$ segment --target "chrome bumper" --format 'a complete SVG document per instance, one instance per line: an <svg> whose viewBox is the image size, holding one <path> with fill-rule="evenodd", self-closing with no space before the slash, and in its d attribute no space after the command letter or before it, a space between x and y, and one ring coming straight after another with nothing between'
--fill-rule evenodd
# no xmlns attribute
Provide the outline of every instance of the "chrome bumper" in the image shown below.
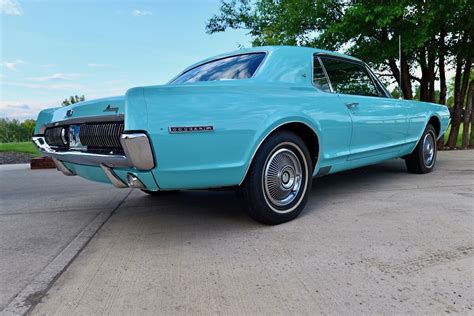
<svg viewBox="0 0 474 316"><path fill-rule="evenodd" d="M67 162L88 165L92 165L96 166L105 165L112 168L135 168L139 170L150 170L155 166L154 161L153 154L149 140L146 134L142 133L135 133L131 134L122 134L120 141L126 155L109 155L95 154L78 151L56 151L47 144L43 136L36 136L31 139L42 154L56 159L62 162Z"/></svg>

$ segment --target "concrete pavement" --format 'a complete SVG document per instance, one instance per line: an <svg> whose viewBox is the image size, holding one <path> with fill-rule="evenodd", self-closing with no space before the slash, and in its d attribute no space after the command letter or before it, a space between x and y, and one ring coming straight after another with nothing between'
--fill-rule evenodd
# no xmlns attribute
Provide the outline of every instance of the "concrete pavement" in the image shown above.
<svg viewBox="0 0 474 316"><path fill-rule="evenodd" d="M229 192L184 192L159 199L147 196L137 190L132 193L55 283L32 312L36 315L132 314L260 314L413 313L472 313L474 298L473 284L474 268L474 151L440 152L436 171L426 175L407 174L402 160L395 160L378 165L316 179L307 208L298 219L282 225L271 227L255 223L243 214L234 195Z"/></svg>
<svg viewBox="0 0 474 316"><path fill-rule="evenodd" d="M16 306L14 313L26 311L73 258L82 247L126 196L129 190L124 191L116 190L109 186L92 183L78 177L66 177L54 170L30 170L28 165L1 165L0 171L0 312L10 303Z"/></svg>

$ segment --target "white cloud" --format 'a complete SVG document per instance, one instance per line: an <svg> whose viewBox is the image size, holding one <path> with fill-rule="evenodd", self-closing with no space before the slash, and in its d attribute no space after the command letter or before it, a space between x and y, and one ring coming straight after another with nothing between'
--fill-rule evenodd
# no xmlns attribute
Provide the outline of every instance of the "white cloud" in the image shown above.
<svg viewBox="0 0 474 316"><path fill-rule="evenodd" d="M23 120L28 119L35 118L40 110L40 109L45 108L44 104L40 105L37 101L28 101L0 101L0 118L6 118Z"/></svg>
<svg viewBox="0 0 474 316"><path fill-rule="evenodd" d="M16 59L16 60L8 62L7 60L0 65L12 71L17 71L17 66L21 64L25 64L25 61L24 61L20 59ZM1 1L3 0L0 0Z"/></svg>
<svg viewBox="0 0 474 316"><path fill-rule="evenodd" d="M132 15L137 17L142 16L148 16L152 15L152 12L147 10L142 10L136 9L132 11Z"/></svg>
<svg viewBox="0 0 474 316"><path fill-rule="evenodd" d="M81 77L82 77L82 75L77 73L56 73L48 76L38 77L31 77L27 78L28 80L33 81L40 82L61 81L70 81L75 80Z"/></svg>
<svg viewBox="0 0 474 316"><path fill-rule="evenodd" d="M8 15L19 16L23 15L23 11L21 6L19 2L16 0L0 0L0 13Z"/></svg>

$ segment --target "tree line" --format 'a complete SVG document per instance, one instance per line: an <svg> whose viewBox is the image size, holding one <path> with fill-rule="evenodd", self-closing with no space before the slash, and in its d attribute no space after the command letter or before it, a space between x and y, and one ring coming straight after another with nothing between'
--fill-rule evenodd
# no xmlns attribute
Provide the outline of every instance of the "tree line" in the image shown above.
<svg viewBox="0 0 474 316"><path fill-rule="evenodd" d="M33 119L29 119L22 122L16 119L0 118L0 143L24 142L30 141L33 135L36 122L37 121ZM79 102L86 100L84 95L79 96L75 95L67 98L62 101L62 106L66 106Z"/></svg>
<svg viewBox="0 0 474 316"><path fill-rule="evenodd" d="M36 121L31 119L21 122L18 120L14 119L0 118L0 143L21 142L25 142L30 141L33 134L34 129Z"/></svg>
<svg viewBox="0 0 474 316"><path fill-rule="evenodd" d="M222 32L228 29L243 29L248 31L254 46L269 45L297 45L342 51L366 61L382 75L386 82L396 83L400 86L404 98L444 104L448 103L448 81L446 77L447 70L451 69L455 72L452 89L452 122L449 136L446 146L454 149L462 124L463 126L462 147L474 147L474 117L473 107L474 89L472 65L474 58L473 38L474 34L474 2L469 0L446 1L442 0L419 1L415 0L383 1L362 0L358 1L338 0L223 0L218 13L208 20L206 27L208 33ZM399 58L399 36L401 36L401 62ZM439 82L439 90L435 89L435 82ZM418 96L413 93L418 90Z"/></svg>

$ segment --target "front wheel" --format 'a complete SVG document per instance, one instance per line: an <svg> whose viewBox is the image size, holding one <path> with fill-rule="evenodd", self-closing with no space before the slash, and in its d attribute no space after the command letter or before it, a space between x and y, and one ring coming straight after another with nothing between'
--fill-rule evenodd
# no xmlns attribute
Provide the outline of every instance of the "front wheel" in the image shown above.
<svg viewBox="0 0 474 316"><path fill-rule="evenodd" d="M312 169L311 158L307 147L301 138L292 132L280 131L270 136L262 145L257 152L244 182L237 191L249 216L257 221L265 224L274 225L289 221L297 217L305 206L311 189Z"/></svg>
<svg viewBox="0 0 474 316"><path fill-rule="evenodd" d="M422 174L431 172L434 168L437 156L437 149L436 132L433 126L430 123L426 128L423 134L416 147L412 153L405 157L405 161L408 171L412 173Z"/></svg>

